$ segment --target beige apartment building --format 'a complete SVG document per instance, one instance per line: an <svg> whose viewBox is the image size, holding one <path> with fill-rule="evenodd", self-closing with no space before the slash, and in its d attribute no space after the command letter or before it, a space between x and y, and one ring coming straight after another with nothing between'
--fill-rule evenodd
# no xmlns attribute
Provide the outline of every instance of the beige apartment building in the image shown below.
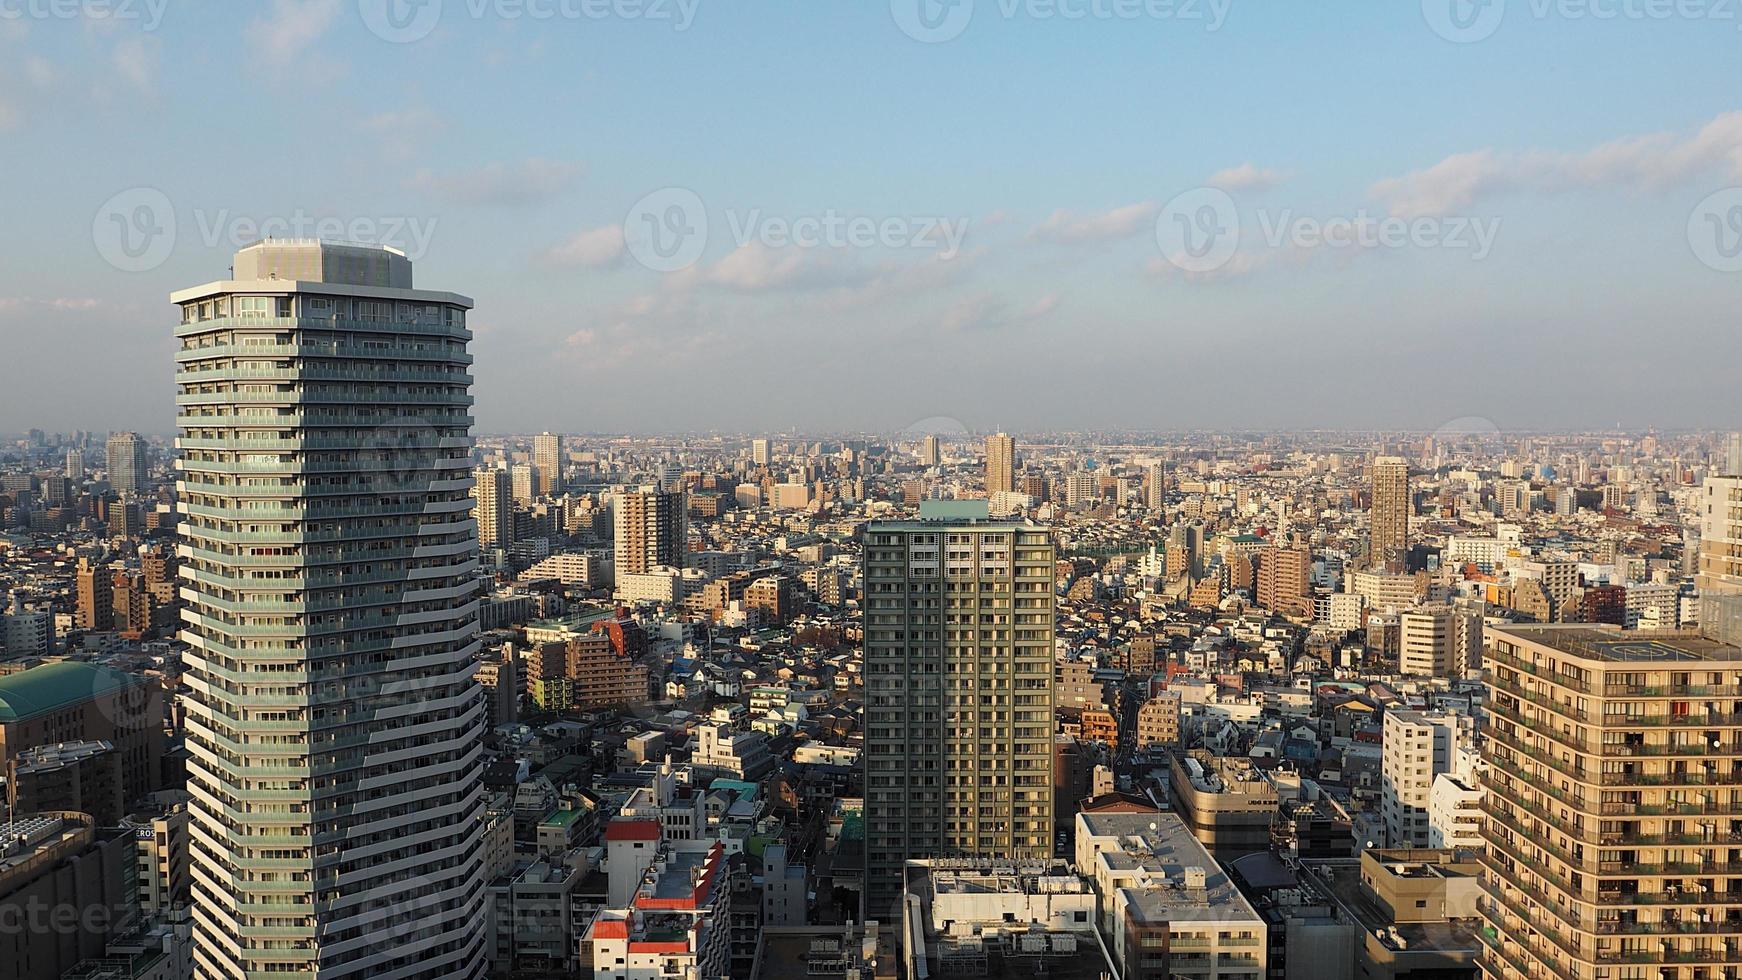
<svg viewBox="0 0 1742 980"><path fill-rule="evenodd" d="M1690 633L1628 633L1609 626L1514 626L1493 631L1488 649L1489 707L1484 841L1484 970L1489 977L1557 977L1572 980L1722 980L1742 975L1742 648Z"/></svg>
<svg viewBox="0 0 1742 980"><path fill-rule="evenodd" d="M1157 693L1140 707L1137 717L1137 736L1136 743L1139 748L1157 747L1162 748L1177 746L1179 742L1180 695L1176 692L1162 691Z"/></svg>

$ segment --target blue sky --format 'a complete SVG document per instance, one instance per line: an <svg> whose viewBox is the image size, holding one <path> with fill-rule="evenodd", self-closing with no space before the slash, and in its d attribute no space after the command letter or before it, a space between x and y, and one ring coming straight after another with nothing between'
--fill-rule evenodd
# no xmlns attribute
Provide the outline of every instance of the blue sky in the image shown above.
<svg viewBox="0 0 1742 980"><path fill-rule="evenodd" d="M0 222L0 334L8 351L0 429L170 428L172 289L222 277L235 241L258 225L321 218L416 251L418 284L473 295L479 430L898 429L940 415L972 428L1405 427L1428 430L1476 414L1505 429L1593 426L1735 427L1740 423L1734 318L1742 176L1742 4L1718 0L1661 18L1647 0L1497 0L1468 10L1480 39L1435 33L1436 0L1349 3L984 0L934 12L955 36L930 44L905 34L911 0L633 4L442 0L400 9L416 38L382 36L383 0L0 0ZM176 233L144 266L116 254L104 221L141 200L164 201ZM692 234L678 269L636 240L645 215ZM1175 237L1215 226L1229 249L1195 260ZM1327 246L1324 235L1358 230L1359 245Z"/></svg>

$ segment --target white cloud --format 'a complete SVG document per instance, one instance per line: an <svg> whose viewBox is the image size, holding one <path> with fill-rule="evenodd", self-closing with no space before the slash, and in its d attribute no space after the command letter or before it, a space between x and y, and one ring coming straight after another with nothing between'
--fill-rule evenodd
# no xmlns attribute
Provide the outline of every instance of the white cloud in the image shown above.
<svg viewBox="0 0 1742 980"><path fill-rule="evenodd" d="M1063 242L1072 241L1098 241L1130 237L1151 228L1158 208L1155 203L1146 201L1086 215L1082 215L1062 209L1056 211L1043 222L1031 230L1028 236L1030 240Z"/></svg>
<svg viewBox="0 0 1742 980"><path fill-rule="evenodd" d="M580 163L534 157L515 164L493 163L474 169L439 175L427 169L418 172L408 181L412 188L456 203L495 205L528 205L542 202L564 191L580 176L584 169Z"/></svg>
<svg viewBox="0 0 1742 980"><path fill-rule="evenodd" d="M1013 310L1007 301L989 293L979 294L960 300L945 312L940 324L945 331L958 333L986 331L1023 325L1046 317L1057 309L1061 301L1057 292L1044 295L1028 306Z"/></svg>
<svg viewBox="0 0 1742 980"><path fill-rule="evenodd" d="M88 297L59 297L45 298L0 296L0 312L11 312L29 309L33 310L62 312L95 310L104 306L103 301Z"/></svg>
<svg viewBox="0 0 1742 980"><path fill-rule="evenodd" d="M1207 182L1208 186L1231 192L1264 190L1275 186L1283 181L1287 175L1274 169L1258 167L1250 161L1236 167L1223 170L1211 176Z"/></svg>
<svg viewBox="0 0 1742 980"><path fill-rule="evenodd" d="M272 0L270 11L250 23L244 30L244 36L250 50L269 64L279 67L286 66L297 60L307 47L320 38L331 26L341 9L340 0Z"/></svg>
<svg viewBox="0 0 1742 980"><path fill-rule="evenodd" d="M124 81L140 94L154 94L158 62L158 51L155 39L140 36L126 38L115 45L112 58L114 66Z"/></svg>
<svg viewBox="0 0 1742 980"><path fill-rule="evenodd" d="M1509 152L1486 149L1454 154L1425 169L1375 182L1369 194L1385 204L1393 215L1404 217L1441 216L1466 211L1488 195L1524 191L1547 194L1592 187L1660 189L1713 173L1730 180L1742 179L1742 111L1718 115L1691 136L1661 133L1623 138L1577 153L1540 150Z"/></svg>
<svg viewBox="0 0 1742 980"><path fill-rule="evenodd" d="M546 264L571 267L596 268L613 264L623 256L625 250L624 233L621 225L608 225L579 233L565 242L547 249L541 257Z"/></svg>

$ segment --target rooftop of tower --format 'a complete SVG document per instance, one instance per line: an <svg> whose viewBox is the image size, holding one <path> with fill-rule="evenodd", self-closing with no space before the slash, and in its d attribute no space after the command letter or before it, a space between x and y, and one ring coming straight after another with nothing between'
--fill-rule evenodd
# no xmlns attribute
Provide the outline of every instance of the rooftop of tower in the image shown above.
<svg viewBox="0 0 1742 980"><path fill-rule="evenodd" d="M413 288L412 264L405 252L391 246L320 239L287 239L267 238L244 246L235 253L234 278L238 280L268 280L272 279L409 289Z"/></svg>

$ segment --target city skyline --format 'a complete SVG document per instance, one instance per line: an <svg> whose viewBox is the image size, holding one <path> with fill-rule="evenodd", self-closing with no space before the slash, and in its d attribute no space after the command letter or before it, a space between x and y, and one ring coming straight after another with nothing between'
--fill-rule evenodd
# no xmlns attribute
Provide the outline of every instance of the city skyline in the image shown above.
<svg viewBox="0 0 1742 980"><path fill-rule="evenodd" d="M1476 413L1508 431L1599 424L1736 427L1702 394L1724 383L1723 320L1733 284L1730 189L1742 180L1742 120L1727 85L1735 31L1715 16L1593 18L1559 6L1520 6L1484 36L1452 35L1417 3L1357 15L1204 3L1168 16L1066 18L1034 4L988 4L947 40L912 28L900 2L806 11L664 4L636 16L534 16L531 6L455 2L397 35L370 14L385 3L283 2L257 8L132 5L139 18L8 17L0 163L44 176L5 215L31 237L1 254L18 279L0 294L0 327L33 370L0 393L0 420L79 389L67 419L81 428L167 431L172 407L144 368L167 356L156 298L176 283L220 278L231 251L264 233L378 240L408 249L433 278L478 283L479 431L676 431L708 421L744 431L803 424L893 432L940 414L980 431L1145 423L1195 428L1393 424L1425 430ZM1231 196L1242 244L1200 261L1168 244L1222 204L1203 190ZM260 157L240 119L275 118L272 142L337 148ZM700 228L706 241L643 249L624 229ZM236 100L231 115L208 122L198 95L221 76ZM745 380L770 371L782 378L783 399L739 399ZM206 123L228 134L190 155L170 136ZM1428 222L1401 244L1379 240L1392 219ZM1378 236L1348 248L1314 243L1340 228ZM1459 86L1371 84L1381 77L1460 80ZM1337 377L1358 364L1361 397L1343 397ZM1305 79L1305 98L1270 99L1286 79ZM680 377L668 399L634 397ZM802 95L784 81L793 72L816 78ZM89 64L92 93L75 84L73 66ZM382 71L366 98L352 81ZM868 96L888 111L849 111Z"/></svg>

